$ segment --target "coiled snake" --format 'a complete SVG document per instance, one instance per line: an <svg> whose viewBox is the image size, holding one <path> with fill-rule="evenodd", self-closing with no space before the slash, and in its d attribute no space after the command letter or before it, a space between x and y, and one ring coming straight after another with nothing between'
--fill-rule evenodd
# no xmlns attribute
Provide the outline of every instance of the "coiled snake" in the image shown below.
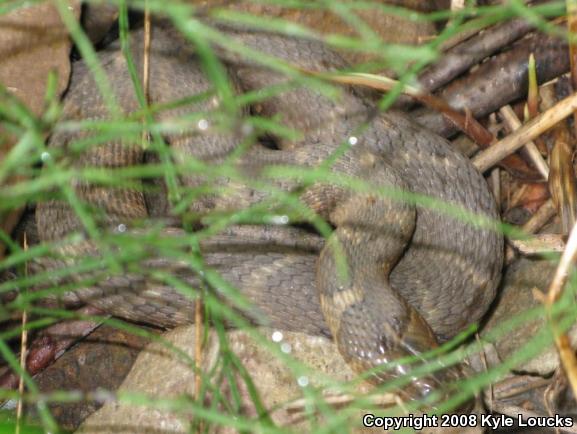
<svg viewBox="0 0 577 434"><path fill-rule="evenodd" d="M330 157L334 159L328 174L358 178L377 189L350 188L336 181L301 184L294 180L266 181L275 188L300 192L301 201L336 227L326 244L323 239L300 228L269 226L232 226L200 244L206 264L248 297L256 307L245 314L269 320L274 327L333 336L343 357L359 372L398 358L424 353L482 317L495 295L502 262L502 237L496 231L480 228L430 208L412 205L405 192L392 197L377 190L408 191L428 195L486 217L497 218L495 203L482 176L442 138L424 130L399 113L375 114L373 108L355 90L341 87L337 96L329 96L273 67L265 66L266 57L243 56L221 46L216 52L225 66L233 92L257 92L251 111L261 117L277 117L287 127L303 133L299 139L282 142L277 150L255 143L239 154L234 167L251 179L262 179L266 165L317 167ZM157 257L143 259L141 272L126 270L123 274L105 275L95 284L74 290L75 296L124 318L169 326L192 321L194 302L146 270L166 268L194 287L201 279L177 259ZM186 126L181 122L164 135L175 161L184 165L192 157L209 163L223 163L246 137L242 121L231 128L220 128L218 118L210 118L224 101L218 95L155 113L158 121L169 123L177 117L197 112L209 113L206 118ZM161 104L214 89L192 46L172 28L158 26L153 30L150 67L150 103ZM73 184L75 194L87 205L101 227L132 227L133 222L171 215L163 188L149 189L132 179L131 186L102 185L78 179ZM239 44L305 70L321 72L346 69L345 61L319 41L238 29L223 30L230 45ZM49 142L53 153L62 152L73 167L122 168L145 164L149 155L138 143L117 139L80 152L70 144L92 137L92 131L69 131L56 132ZM267 191L248 187L233 177L215 176L208 181L192 169L178 174L179 183L192 189L208 184L226 188L233 193L200 195L187 211L202 212L225 210L263 203L269 198ZM65 120L108 119L106 105L86 64L76 63L64 105ZM86 227L67 201L56 198L39 203L36 217L41 240L55 241ZM116 44L98 54L123 113L134 113L139 107L125 58ZM51 269L72 263L76 257L99 254L99 240L88 237L85 242L66 245L58 250L65 257L40 259L38 267ZM407 392L410 396L424 396L461 374L459 368L448 368L413 381ZM135 64L142 62L141 31L135 31L130 39ZM391 371L373 374L378 381L404 374L412 368L403 363ZM185 234L181 228L163 228L164 237L176 239ZM258 94L264 88L278 91Z"/></svg>

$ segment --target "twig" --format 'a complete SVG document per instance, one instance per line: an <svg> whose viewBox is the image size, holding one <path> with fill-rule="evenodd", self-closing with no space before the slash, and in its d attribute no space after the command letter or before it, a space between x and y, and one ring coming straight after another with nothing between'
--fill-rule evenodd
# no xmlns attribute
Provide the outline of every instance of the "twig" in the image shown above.
<svg viewBox="0 0 577 434"><path fill-rule="evenodd" d="M515 19L505 23L486 29L481 34L477 29L474 36L445 53L440 61L425 71L419 78L419 81L430 93L442 86L480 61L513 42L533 29L535 27L524 19Z"/></svg>
<svg viewBox="0 0 577 434"><path fill-rule="evenodd" d="M525 197L526 197L529 186L528 184L523 183L520 187L513 192L511 193L507 207L507 209L510 209L515 207L521 204Z"/></svg>
<svg viewBox="0 0 577 434"><path fill-rule="evenodd" d="M521 41L510 50L503 52L483 63L476 69L454 80L436 95L458 110L468 108L474 116L478 119L497 110L501 107L526 95L527 60L531 52L535 54L539 81L543 83L555 78L569 70L569 60L567 54L567 43L562 39L535 33ZM440 114L426 108L413 111L415 120L422 125L446 137L454 133L456 128L448 122Z"/></svg>
<svg viewBox="0 0 577 434"><path fill-rule="evenodd" d="M525 233L530 234L536 233L540 229L556 214L556 209L552 199L548 199L521 228ZM511 246L507 246L505 257L505 263L510 264L515 258L515 250ZM509 240L510 244L511 240Z"/></svg>
<svg viewBox="0 0 577 434"><path fill-rule="evenodd" d="M201 391L201 373L203 357L202 350L203 352L202 339L202 323L203 319L202 308L203 310L202 293L199 291L199 295L196 301L195 306L195 366L196 370L195 381L195 398L199 399Z"/></svg>
<svg viewBox="0 0 577 434"><path fill-rule="evenodd" d="M546 162L543 158L535 143L533 141L529 141L524 146L533 163L546 181L549 175L549 168ZM499 111L509 128L512 132L517 130L523 125L513 110L510 105L506 105L499 110Z"/></svg>
<svg viewBox="0 0 577 434"><path fill-rule="evenodd" d="M567 18L567 22L568 30L571 35L575 35L577 32L577 0L566 0ZM572 38L569 42L570 73L573 91L577 91L577 46ZM574 112L575 128L577 128L577 113Z"/></svg>
<svg viewBox="0 0 577 434"><path fill-rule="evenodd" d="M28 334L26 327L27 321L27 312L25 309L22 313L22 331L21 335L20 358L20 368L23 373L26 369L27 346ZM23 402L24 388L24 384L23 375L20 375L18 385L18 396L19 396L17 405L16 414L17 423L15 433L18 434L20 433L20 429L22 416Z"/></svg>
<svg viewBox="0 0 577 434"><path fill-rule="evenodd" d="M536 233L540 229L555 215L556 211L555 207L551 199L549 199L543 203L537 212L535 212L531 218L522 226L522 230L527 234Z"/></svg>
<svg viewBox="0 0 577 434"><path fill-rule="evenodd" d="M439 47L440 52L444 53L452 49L456 46L464 42L478 34L489 26L488 24L478 26L476 22L471 21L466 24L473 26L469 28L464 30L460 29L460 31L443 42ZM433 35L428 38L433 40L437 35Z"/></svg>
<svg viewBox="0 0 577 434"><path fill-rule="evenodd" d="M459 111L454 109L442 99L436 96L410 86L404 86L403 93L414 98L432 109L440 113L448 119L478 144L486 147L493 139L493 135L468 113L464 114ZM301 71L309 75L322 77L334 82L342 84L359 85L382 91L389 91L399 83L387 77L372 74L358 73L354 73L331 75L321 74L313 71L300 69Z"/></svg>
<svg viewBox="0 0 577 434"><path fill-rule="evenodd" d="M28 333L26 325L27 325L27 311L24 309L22 313L22 331L21 336L20 359L20 366L21 372L26 372L26 362L28 347ZM15 432L15 434L20 434L22 414L24 389L24 375L19 375L18 394L18 399L16 415L17 422ZM27 238L26 232L24 232L23 245L24 252L28 249ZM25 264L25 276L27 276L27 264Z"/></svg>
<svg viewBox="0 0 577 434"><path fill-rule="evenodd" d="M287 425L292 425L301 421L306 417L306 412L310 407L310 400L303 398L289 403L281 407L276 411L284 411L291 417ZM382 408L397 406L402 406L402 403L399 403L398 396L391 393L384 393L377 395L373 395L367 398L363 398L364 402L371 406ZM354 402L358 401L359 398L346 394L341 395L334 395L324 396L323 399L325 404L335 409L341 409Z"/></svg>
<svg viewBox="0 0 577 434"><path fill-rule="evenodd" d="M323 397L325 403L336 409L341 408L359 399L351 395L343 394L345 395L332 395ZM391 406L397 404L393 394L383 394L369 397L369 404L377 406ZM293 401L287 404L283 409L289 413L296 413L304 411L308 406L308 400L304 398Z"/></svg>
<svg viewBox="0 0 577 434"><path fill-rule="evenodd" d="M549 384L543 393L543 402L550 416L558 413L557 409L558 405L558 399L562 397L560 396L565 394L567 388L568 382L567 378L562 367L563 366L558 366L555 371L551 379Z"/></svg>
<svg viewBox="0 0 577 434"><path fill-rule="evenodd" d="M402 91L404 95L409 96L422 103L447 119L461 130L483 149L487 149L494 139L493 134L484 127L468 112L464 114L448 105L443 99L411 86L405 85ZM359 73L333 74L329 75L302 68L296 67L301 73L316 77L320 77L333 82L342 84L364 86L369 88L386 92L398 85L397 81L387 77L371 74ZM501 163L506 169L526 178L533 178L533 172L521 158L514 154L505 158Z"/></svg>
<svg viewBox="0 0 577 434"><path fill-rule="evenodd" d="M558 266L544 302L546 311L554 334L554 339L563 365L574 395L577 397L577 360L573 351L567 334L559 329L557 319L552 312L554 303L560 299L564 287L567 281L570 267L573 265L577 256L577 225L575 225L571 231L566 248L562 255Z"/></svg>
<svg viewBox="0 0 577 434"><path fill-rule="evenodd" d="M564 240L564 236L560 234L541 234L525 240L509 240L510 245L511 245L521 253L525 255L532 255L555 252L563 252L566 246Z"/></svg>
<svg viewBox="0 0 577 434"><path fill-rule="evenodd" d="M511 154L525 144L551 128L559 122L572 114L577 108L577 92L559 102L553 107L531 120L520 128L505 138L499 141L473 159L473 163L479 171L483 172L497 163L506 156Z"/></svg>
<svg viewBox="0 0 577 434"><path fill-rule="evenodd" d="M465 6L465 1L463 0L451 0L451 11L456 11L464 8Z"/></svg>
<svg viewBox="0 0 577 434"><path fill-rule="evenodd" d="M517 406L500 403L496 403L494 409L495 412L509 416L516 419L520 415L525 419L532 418L545 417L544 415L531 411L525 409L521 407ZM577 427L565 427L561 429L562 432L571 433L577 433Z"/></svg>
<svg viewBox="0 0 577 434"><path fill-rule="evenodd" d="M498 401L514 397L535 389L551 384L551 379L540 378L529 375L516 375L493 384L494 399Z"/></svg>
<svg viewBox="0 0 577 434"><path fill-rule="evenodd" d="M150 11L148 5L148 1L146 0L145 4L144 17L144 33L143 56L143 87L146 101L148 104L150 99L149 84L149 74L150 70L149 66L150 62L151 29L151 22Z"/></svg>
<svg viewBox="0 0 577 434"><path fill-rule="evenodd" d="M483 345L483 350L480 352L479 357L481 361L484 372L489 372L489 364L487 358L487 354ZM489 397L488 401L488 408L491 412L493 406L494 396L494 386L491 382L489 385L488 391L486 391L486 395ZM475 333L475 339L477 344L481 344L479 333Z"/></svg>

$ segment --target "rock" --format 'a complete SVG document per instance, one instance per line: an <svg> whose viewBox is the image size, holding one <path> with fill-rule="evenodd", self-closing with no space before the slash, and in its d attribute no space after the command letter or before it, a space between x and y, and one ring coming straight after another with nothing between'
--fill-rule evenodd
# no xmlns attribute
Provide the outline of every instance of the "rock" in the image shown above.
<svg viewBox="0 0 577 434"><path fill-rule="evenodd" d="M141 392L159 398L175 398L183 394L194 395L195 376L191 366L165 347L156 343L143 352L119 391ZM267 407L271 408L285 402L291 396L296 398L302 396L302 389L288 369L275 357L269 352L257 345L247 332L239 331L228 332L229 347L253 376L254 381ZM101 410L87 420L79 432L87 432L97 427L100 431L102 426L132 426L122 433L139 432L144 428L151 432L187 432L191 418L162 410L146 409L113 403L105 405ZM283 332L282 342L276 345L289 352L298 359L305 353L312 355L310 362L311 367L323 370L337 379L344 380L351 379L354 375L343 362L332 344L323 338ZM194 326L175 329L165 335L167 341L184 351L192 360L194 356L195 340ZM204 352L204 371L209 372L218 363L220 346L216 333L211 330ZM257 413L245 387L242 391L243 413L249 417L255 417ZM277 423L282 424L287 422L288 414L277 411L273 419ZM300 377L300 381L318 385L320 380L314 377ZM229 394L231 386L228 382L224 386L223 394ZM264 335L272 336L272 330L263 329ZM225 428L217 432L230 432Z"/></svg>
<svg viewBox="0 0 577 434"><path fill-rule="evenodd" d="M69 55L71 44L67 31L54 4L46 1L26 7L17 8L0 16L0 84L28 108L33 115L40 116L44 108L47 80L50 71L55 71L58 76L56 98L66 89L70 72ZM0 229L9 234L20 219L22 210L14 208L0 212ZM5 160L19 138L0 126L0 161ZM18 174L16 170L10 170L5 184L15 184L23 179L22 175ZM80 10L79 2L71 1L69 7L78 18ZM0 260L3 256L5 247L0 241ZM2 104L9 104L6 98ZM29 161L33 163L35 159L30 157Z"/></svg>
<svg viewBox="0 0 577 434"><path fill-rule="evenodd" d="M242 381L234 362L230 363L219 351L220 344L216 331L209 332L203 355L203 370L211 376L213 385L220 384L218 394L208 392L203 400L204 406L201 411L196 403L181 407L178 400L172 401L179 411L169 411L171 399L194 395L195 376L190 364L194 356L195 340L194 326L177 328L165 335L166 340L180 349L191 358L188 362L159 343L152 344L140 356L118 392L121 397L128 392L144 394L155 398L150 407L134 406L127 401L108 403L85 421L78 432L121 433L172 433L189 432L195 410L199 414L212 406L217 406L221 419L213 421L210 432L231 433L250 426L255 423L258 417L263 424L264 414L257 409L246 381ZM375 428L365 429L360 427L362 416L368 411L325 408L326 417L320 416L310 419L294 409L301 409L301 402L294 401L317 392L317 386L324 386L324 390L332 390L333 398L338 390L334 388L336 383L354 379L354 374L342 359L333 343L326 339L297 333L279 332L260 327L259 332L265 337L265 341L283 355L292 357L301 363L284 363L262 344L257 344L251 332L238 330L227 333L229 348L242 364L251 378L263 404L273 423L278 426L289 426L293 429L308 432L317 423L325 428L333 423L333 431L347 431L347 427L355 427L354 432L374 432ZM370 386L363 383L355 385L357 394L366 394ZM386 402L395 403L394 397L390 394L381 396ZM231 373L235 378L236 388L230 383ZM382 410L374 409L370 412L378 415ZM134 402L138 399L131 395Z"/></svg>
<svg viewBox="0 0 577 434"><path fill-rule="evenodd" d="M42 393L49 393L59 391L66 391L90 393L97 389L114 390L120 385L128 373L139 352L145 346L146 338L136 336L128 332L115 329L109 326L101 326L92 333L85 339L66 352L54 363L35 377L35 382ZM61 428L71 431L75 430L86 417L94 412L101 405L97 402L91 401L81 401L69 403L53 403L49 404L50 411ZM36 406L30 406L30 410L34 410Z"/></svg>
<svg viewBox="0 0 577 434"><path fill-rule="evenodd" d="M82 15L82 24L85 31L92 43L96 45L101 42L112 27L118 18L119 13L117 5L100 1L101 2L95 2L85 3Z"/></svg>
<svg viewBox="0 0 577 434"><path fill-rule="evenodd" d="M534 296L534 289L546 293L554 275L556 264L550 261L522 258L508 268L505 273L500 294L495 310L481 333L481 337L486 337L491 333L498 331L499 327L503 327L503 323L531 309L542 309L537 319L525 322L521 325L508 331L495 342L495 346L500 359L504 361L522 348L534 337L547 326L541 304ZM535 357L516 366L515 370L524 373L546 376L554 372L559 364L559 360L555 346L552 344L538 348L539 352ZM570 335L573 346L577 341L577 331L574 327Z"/></svg>
<svg viewBox="0 0 577 434"><path fill-rule="evenodd" d="M0 82L29 108L33 114L38 115L42 114L48 74L52 69L58 73L58 91L57 96L66 88L70 71L69 55L71 44L67 31L54 4L50 2L41 2L33 6L18 8L0 17L0 75ZM80 9L79 2L70 2L69 9L78 17Z"/></svg>

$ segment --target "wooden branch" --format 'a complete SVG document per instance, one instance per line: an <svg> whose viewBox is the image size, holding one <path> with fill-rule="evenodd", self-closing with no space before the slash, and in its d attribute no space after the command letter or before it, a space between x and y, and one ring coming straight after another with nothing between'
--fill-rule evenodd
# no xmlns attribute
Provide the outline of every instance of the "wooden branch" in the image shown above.
<svg viewBox="0 0 577 434"><path fill-rule="evenodd" d="M528 122L519 129L481 153L472 160L474 165L479 171L483 172L492 167L505 157L511 154L528 142L534 139L558 123L572 114L577 108L577 92L559 102L551 108Z"/></svg>

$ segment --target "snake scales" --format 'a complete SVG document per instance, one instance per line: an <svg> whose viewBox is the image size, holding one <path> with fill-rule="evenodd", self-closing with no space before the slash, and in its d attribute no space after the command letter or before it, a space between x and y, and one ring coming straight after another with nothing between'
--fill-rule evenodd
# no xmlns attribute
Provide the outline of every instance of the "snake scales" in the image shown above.
<svg viewBox="0 0 577 434"><path fill-rule="evenodd" d="M436 211L368 191L354 191L336 184L317 182L303 188L299 198L336 228L328 241L297 227L235 225L200 243L205 263L248 297L254 306L246 315L265 319L278 328L333 336L343 357L359 372L402 356L424 353L482 317L495 295L502 262L502 238L497 232L479 228ZM342 87L336 98L327 96L306 84L294 84L286 74L222 47L217 51L235 93L248 92L274 86L282 90L261 99L249 109L262 117L278 116L286 126L302 133L299 140L279 142L279 150L254 143L238 157L236 168L250 178L258 179L264 167L277 164L315 167L328 158L351 136L354 143L335 159L331 172L359 178L373 186L423 193L491 218L498 218L494 202L481 175L442 138L424 130L399 113L374 114L374 109L353 89ZM133 320L169 326L192 321L195 302L146 271L165 268L195 287L201 279L182 261L158 256L141 260L142 270L104 276L95 284L74 290L74 296L116 315ZM192 46L170 27L155 26L152 37L150 69L150 100L155 105L213 89ZM222 102L218 96L158 112L155 117L161 122L196 112L208 113L206 120L169 131L164 136L176 163L185 163L190 156L215 164L222 163L245 137L241 119L231 128L218 128L218 117L211 118ZM101 185L78 179L73 184L74 192L89 208L101 228L133 227L135 222L171 216L164 188L149 189L135 181L129 186ZM307 70L328 71L347 68L343 60L321 42L241 29L226 29L226 39ZM95 134L86 130L56 132L48 143L54 156L60 152L72 167L124 168L154 160L135 141L115 139L80 152L72 145ZM74 67L70 86L64 101L64 120L106 120L110 115L87 66L79 61ZM40 239L54 242L76 231L84 231L84 224L66 200L56 197L38 204L36 216ZM233 188L233 194L205 194L189 205L189 211L204 212L241 208L267 200L267 193L225 177L215 177L208 184ZM123 113L132 113L139 108L125 58L115 44L98 54ZM49 270L74 263L74 258L99 255L99 240L87 237L84 242L61 246L56 257L39 260L37 266ZM448 368L420 379L414 378L407 394L421 397L461 374L458 368ZM190 188L203 186L203 178L192 170L179 174L179 183ZM131 34L131 52L137 66L142 63L142 31ZM378 381L406 373L411 367L404 363L392 371L374 374ZM176 240L185 235L181 227L162 228L165 238ZM297 181L266 181L288 191L299 187ZM337 251L345 261L345 272L340 271ZM361 123L367 128L356 132Z"/></svg>

